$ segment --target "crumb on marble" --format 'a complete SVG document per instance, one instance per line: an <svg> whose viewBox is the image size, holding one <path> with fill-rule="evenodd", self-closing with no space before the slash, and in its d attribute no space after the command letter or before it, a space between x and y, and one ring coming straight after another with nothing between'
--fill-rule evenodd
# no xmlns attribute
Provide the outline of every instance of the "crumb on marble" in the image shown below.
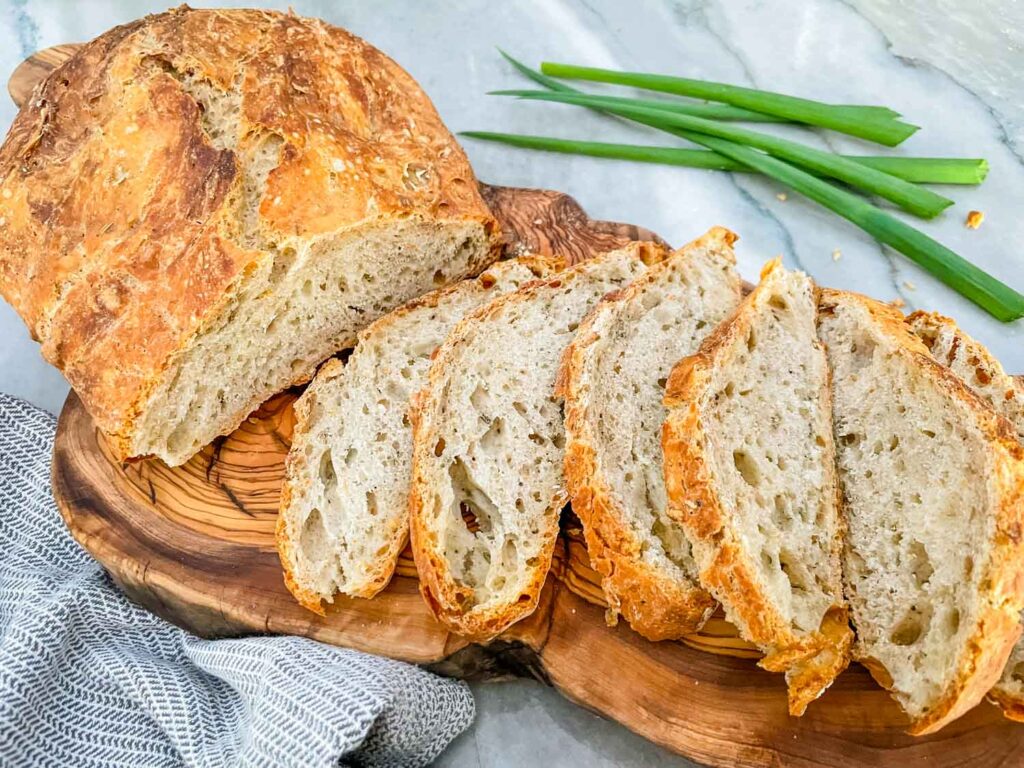
<svg viewBox="0 0 1024 768"><path fill-rule="evenodd" d="M897 297L890 302L891 306L901 309L905 306L905 301L901 298Z"/></svg>
<svg viewBox="0 0 1024 768"><path fill-rule="evenodd" d="M785 192L781 192L776 195L776 198L781 202L785 202L788 198L787 194Z"/></svg>
<svg viewBox="0 0 1024 768"><path fill-rule="evenodd" d="M832 260L837 263L842 257L841 250L837 248L832 251Z"/></svg>
<svg viewBox="0 0 1024 768"><path fill-rule="evenodd" d="M968 212L965 222L965 227L972 229L978 229L984 221L985 215L983 212L976 210L972 210Z"/></svg>
<svg viewBox="0 0 1024 768"><path fill-rule="evenodd" d="M903 282L903 285L905 289L912 291L916 290L916 285L908 280Z"/></svg>

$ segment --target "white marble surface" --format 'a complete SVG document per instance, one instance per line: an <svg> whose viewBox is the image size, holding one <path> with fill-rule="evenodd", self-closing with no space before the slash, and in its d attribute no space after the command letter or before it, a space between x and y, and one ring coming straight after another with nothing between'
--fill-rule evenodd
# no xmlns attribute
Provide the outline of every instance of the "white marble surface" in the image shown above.
<svg viewBox="0 0 1024 768"><path fill-rule="evenodd" d="M665 143L667 138L567 107L516 103L483 95L487 90L523 84L494 51L499 45L532 64L544 58L731 81L843 103L885 103L924 128L895 152L904 154L983 156L992 164L990 176L981 188L948 188L958 204L925 230L1018 289L1024 289L1020 212L1024 191L1024 7L1019 2L935 0L870 0L688 1L538 0L513 4L473 0L447 2L342 2L291 0L296 12L321 16L361 34L400 61L427 89L451 128L504 130L575 137L619 137L627 141ZM719 223L740 233L739 256L743 274L754 278L762 262L777 254L825 283L948 313L995 351L1009 370L1024 372L1024 322L1003 326L897 255L884 250L855 228L793 195L780 202L776 185L751 177L523 152L471 142L466 146L480 178L491 183L561 189L574 195L593 216L642 224L678 244ZM689 765L624 730L570 704L536 683L476 686L480 713L476 723L440 761L447 766L498 766L533 762L551 765ZM0 71L7 72L33 50L54 44L89 39L112 25L165 6L151 1L34 2L0 0ZM60 376L43 363L20 322L5 305L0 305L0 388L56 411L67 389ZM845 151L871 153L879 150L852 139L807 135L807 141ZM965 230L962 219L970 209L984 210L987 219L979 231ZM0 98L0 126L9 124L15 108ZM243 3L285 7L286 3Z"/></svg>

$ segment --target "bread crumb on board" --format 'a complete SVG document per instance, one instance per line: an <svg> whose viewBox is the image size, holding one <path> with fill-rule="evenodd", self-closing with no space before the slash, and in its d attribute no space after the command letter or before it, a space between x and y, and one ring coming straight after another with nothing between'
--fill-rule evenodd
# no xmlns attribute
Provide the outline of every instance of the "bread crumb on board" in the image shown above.
<svg viewBox="0 0 1024 768"><path fill-rule="evenodd" d="M785 192L781 192L776 195L776 198L781 202L785 202L788 198L787 194Z"/></svg>
<svg viewBox="0 0 1024 768"><path fill-rule="evenodd" d="M837 248L832 251L832 260L837 263L842 257L841 250Z"/></svg>
<svg viewBox="0 0 1024 768"><path fill-rule="evenodd" d="M967 213L965 224L966 227L972 229L978 229L984 221L985 215L983 212L976 210L972 210Z"/></svg>
<svg viewBox="0 0 1024 768"><path fill-rule="evenodd" d="M890 305L898 309L902 309L905 305L905 301L900 297L893 299L890 303Z"/></svg>
<svg viewBox="0 0 1024 768"><path fill-rule="evenodd" d="M908 290L912 291L916 290L916 285L908 280L903 282L903 287Z"/></svg>

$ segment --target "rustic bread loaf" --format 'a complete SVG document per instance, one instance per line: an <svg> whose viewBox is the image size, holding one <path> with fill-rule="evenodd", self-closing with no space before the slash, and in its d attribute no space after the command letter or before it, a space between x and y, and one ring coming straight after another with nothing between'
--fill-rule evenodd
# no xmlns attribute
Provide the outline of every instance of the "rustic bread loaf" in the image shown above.
<svg viewBox="0 0 1024 768"><path fill-rule="evenodd" d="M479 277L425 295L381 318L360 333L355 349L344 365L335 358L323 366L295 406L296 424L288 457L276 538L288 588L305 607L323 614L322 602L332 602L335 592L362 598L371 598L388 584L408 536L408 494L411 469L412 429L407 415L409 396L424 386L432 355L458 321L472 309L559 268L560 262L554 258L527 257L494 264Z"/></svg>
<svg viewBox="0 0 1024 768"><path fill-rule="evenodd" d="M936 363L896 309L855 294L823 290L818 329L827 346L833 380L834 425L847 528L843 571L857 639L853 653L894 696L911 718L911 733L931 733L973 707L997 682L1020 631L1019 613L1024 603L1021 533L1024 511L1024 454L1011 427L948 369Z"/></svg>
<svg viewBox="0 0 1024 768"><path fill-rule="evenodd" d="M907 317L907 324L929 349L934 359L946 366L1008 420L1016 431L1019 440L1024 441L1024 387L1019 380L1006 374L1001 365L984 346L963 332L953 320L935 313L916 312ZM1024 635L1017 642L998 682L989 693L989 697L998 703L1008 718L1024 722Z"/></svg>
<svg viewBox="0 0 1024 768"><path fill-rule="evenodd" d="M113 29L85 46L41 84L16 118L0 155L0 291L24 319L49 361L62 370L121 458L153 454L178 465L216 436L230 431L266 398L287 386L308 380L320 362L353 341L359 328L417 295L479 272L497 256L498 232L463 153L418 85L389 58L344 30L290 14L245 10L193 10L185 6Z"/></svg>
<svg viewBox="0 0 1024 768"><path fill-rule="evenodd" d="M430 369L427 386L413 400L413 467L410 500L411 539L423 596L437 618L458 633L477 640L487 640L534 610L551 563L561 511L567 500L562 471L565 438L561 405L554 391L559 359L585 315L605 294L625 286L663 254L659 248L638 244L587 261L487 304L461 321L441 346Z"/></svg>
<svg viewBox="0 0 1024 768"><path fill-rule="evenodd" d="M760 284L743 301L738 310L707 337L696 354L681 360L673 369L664 391L667 414L663 431L664 468L670 515L681 523L692 544L701 584L720 602L742 636L766 652L761 667L786 674L791 715L800 715L848 665L853 638L843 595L841 568L842 526L839 513L827 361L816 332L817 288L805 274L785 271L777 259L765 266Z"/></svg>
<svg viewBox="0 0 1024 768"><path fill-rule="evenodd" d="M560 375L560 391L565 400L566 456L565 477L573 508L583 525L590 563L601 576L612 624L621 612L634 630L651 640L678 638L702 627L716 603L697 582L697 572L688 541L678 524L667 516L660 433L665 411L662 401L666 379L675 361L695 352L700 342L740 302L741 286L732 249L735 234L718 227L655 265L625 288L604 299L585 319L565 354Z"/></svg>

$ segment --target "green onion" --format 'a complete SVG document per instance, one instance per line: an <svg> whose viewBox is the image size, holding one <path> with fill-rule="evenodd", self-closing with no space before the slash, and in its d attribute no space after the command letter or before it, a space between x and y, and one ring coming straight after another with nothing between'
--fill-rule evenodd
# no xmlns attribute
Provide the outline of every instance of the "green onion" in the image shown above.
<svg viewBox="0 0 1024 768"><path fill-rule="evenodd" d="M889 146L896 146L918 130L917 126L894 119L887 110L883 112L871 107L834 105L777 93L713 82L661 75L627 72L547 62L541 64L542 73L549 76L616 84L715 101L845 133Z"/></svg>
<svg viewBox="0 0 1024 768"><path fill-rule="evenodd" d="M475 131L467 131L459 134L467 137L531 149L606 158L733 172L754 172L748 166L709 150L648 146L561 139L549 137ZM939 158L910 158L846 155L847 159L877 169L906 180L922 183L961 184L981 184L988 170L987 161L980 159Z"/></svg>
<svg viewBox="0 0 1024 768"><path fill-rule="evenodd" d="M692 135L692 140L750 167L780 182L850 221L879 241L902 253L943 282L1003 322L1009 322L1024 316L1024 296L920 231L889 215L857 196L777 159L744 146L709 136Z"/></svg>
<svg viewBox="0 0 1024 768"><path fill-rule="evenodd" d="M655 127L672 128L714 136L759 149L817 172L843 181L856 187L878 195L922 218L933 218L954 202L950 199L881 171L849 160L841 156L819 150L788 140L736 126L719 123L662 109L634 106L631 99L565 92L531 91L504 91L498 93L530 99L556 102L596 108L639 120Z"/></svg>

